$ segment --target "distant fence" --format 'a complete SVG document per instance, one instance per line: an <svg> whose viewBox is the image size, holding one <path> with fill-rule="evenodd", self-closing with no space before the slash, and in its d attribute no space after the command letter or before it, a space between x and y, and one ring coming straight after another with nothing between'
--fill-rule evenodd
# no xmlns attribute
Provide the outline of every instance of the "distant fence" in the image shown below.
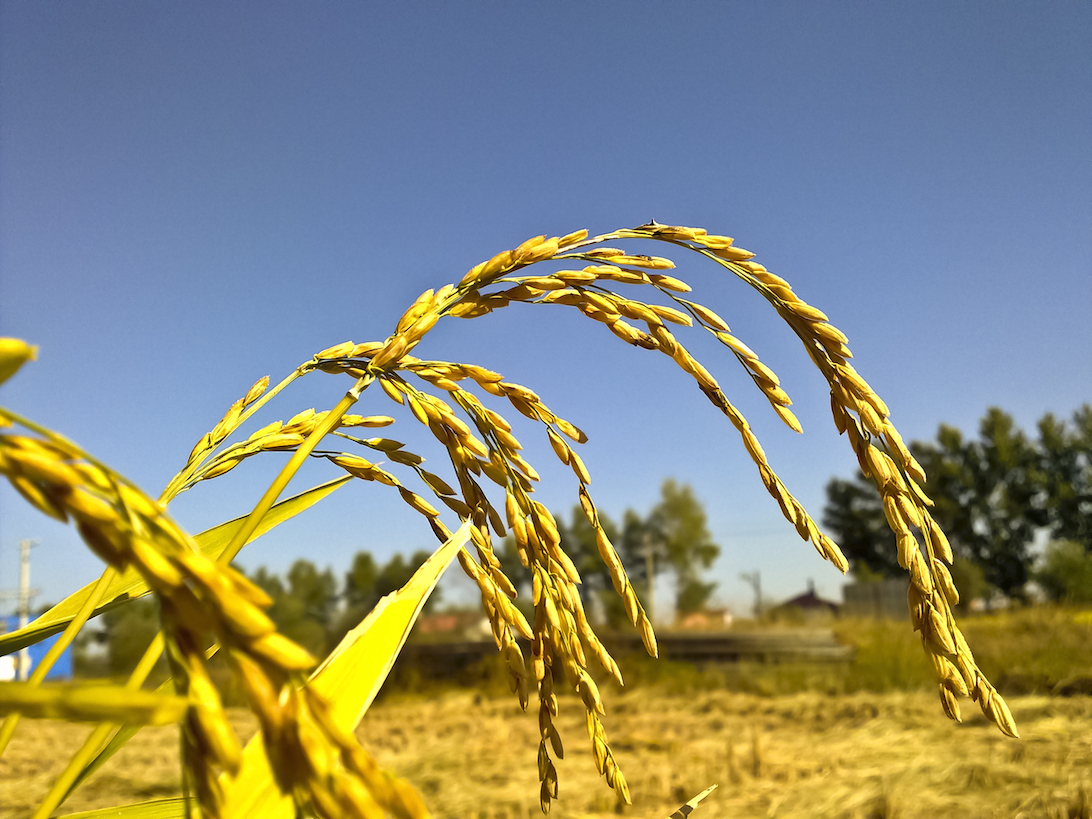
<svg viewBox="0 0 1092 819"><path fill-rule="evenodd" d="M776 662L797 660L818 661L839 661L853 659L854 647L838 643L831 630L809 628L743 632L665 633L657 636L659 656L664 659L701 663L728 663L742 661ZM411 664L427 677L440 677L466 669L488 657L498 655L496 644L490 640L450 643L407 643L398 661ZM616 635L602 638L604 645L613 655L644 651L638 635Z"/></svg>
<svg viewBox="0 0 1092 819"><path fill-rule="evenodd" d="M884 618L905 620L909 619L907 600L908 581L904 579L892 579L875 582L850 584L843 587L844 603L841 612L842 616Z"/></svg>

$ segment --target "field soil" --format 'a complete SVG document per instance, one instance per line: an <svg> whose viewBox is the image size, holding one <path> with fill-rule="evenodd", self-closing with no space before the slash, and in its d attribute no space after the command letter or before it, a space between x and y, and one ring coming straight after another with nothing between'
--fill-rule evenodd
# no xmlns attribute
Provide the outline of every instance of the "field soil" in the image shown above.
<svg viewBox="0 0 1092 819"><path fill-rule="evenodd" d="M1009 701L1022 735L1019 740L1006 739L966 701L962 726L944 719L937 697L923 693L829 695L806 693L772 698L720 691L667 697L641 690L608 697L606 722L611 743L629 781L634 805L621 807L594 771L580 701L562 698L559 722L567 757L559 763L560 797L550 814L558 819L614 816L665 817L711 783L720 786L693 815L695 819L766 817L1089 817L1092 800L1092 697L1013 697ZM472 693L452 692L432 697L381 701L366 717L359 731L382 765L415 783L437 817L538 817L537 719L507 699L491 699ZM178 795L177 734L174 728L145 729L65 803L61 813ZM90 729L62 722L24 722L0 764L0 818L26 816ZM249 715L242 710L232 715L244 737L255 731Z"/></svg>

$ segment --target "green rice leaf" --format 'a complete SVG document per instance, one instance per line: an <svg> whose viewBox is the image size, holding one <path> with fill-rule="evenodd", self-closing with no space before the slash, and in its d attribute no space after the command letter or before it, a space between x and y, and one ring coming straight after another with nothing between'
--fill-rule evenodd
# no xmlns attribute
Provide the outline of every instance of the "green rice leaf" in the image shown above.
<svg viewBox="0 0 1092 819"><path fill-rule="evenodd" d="M309 683L331 703L331 715L337 724L348 731L355 729L380 689L403 646L418 615L437 584L441 575L469 539L468 521L422 565L403 588L383 598L361 623L347 634L335 649L311 676ZM265 819L293 819L295 810L291 797L282 795L275 784L260 732L246 746L239 775L226 787L223 815L230 819L259 816Z"/></svg>
<svg viewBox="0 0 1092 819"><path fill-rule="evenodd" d="M74 593L23 628L0 637L0 656L6 655L63 631L91 592L94 582ZM352 477L346 476L315 487L275 505L263 519L254 535L255 539L285 521L301 513L345 484ZM129 568L115 578L99 606L91 616L95 616L149 593L149 589L135 569ZM217 559L247 517L243 516L219 525L196 535L195 539L203 553L213 559Z"/></svg>

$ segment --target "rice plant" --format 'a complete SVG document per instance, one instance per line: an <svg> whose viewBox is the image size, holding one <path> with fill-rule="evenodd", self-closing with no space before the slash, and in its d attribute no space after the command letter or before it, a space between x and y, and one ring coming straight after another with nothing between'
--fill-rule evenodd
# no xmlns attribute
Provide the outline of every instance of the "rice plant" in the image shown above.
<svg viewBox="0 0 1092 819"><path fill-rule="evenodd" d="M775 473L748 422L676 333L687 327L712 334L742 366L785 425L802 431L778 378L712 309L687 297L691 286L670 274L672 260L611 247L611 243L643 240L700 256L759 291L796 336L829 385L833 420L882 494L887 520L897 536L899 564L908 571L911 620L935 671L944 714L960 721L959 696L972 698L1005 735L1016 736L1015 724L1003 699L980 671L951 611L959 596L948 572L952 550L930 513L923 472L891 422L887 406L849 362L848 340L826 317L726 236L654 223L594 236L582 230L562 237L537 236L472 268L459 282L421 293L382 342L343 342L317 353L272 388L264 377L247 390L195 446L160 496L154 500L78 445L8 409L0 409L0 469L19 493L42 513L75 525L86 545L108 565L102 576L25 628L0 639L3 654L62 631L61 638L28 682L0 684L0 752L8 744L20 717L58 717L99 723L36 810L34 819L47 817L144 724L179 723L184 795L156 816L421 817L429 813L413 786L379 767L353 734L441 573L454 559L477 585L514 693L525 710L534 694L538 709L540 804L545 813L559 793L555 760L565 752L556 726L558 685L570 686L583 704L594 763L608 786L626 803L630 792L601 720L605 708L592 672L597 665L621 682L618 666L595 633L576 589L581 577L561 546L555 519L533 495L538 476L506 416L482 404L481 392L504 399L535 427L577 479L577 496L630 621L653 657L657 651L652 625L600 520L583 461L574 446L587 440L580 428L553 413L538 394L479 364L416 358L412 351L442 317L476 319L514 303L570 306L627 343L670 357L735 428L764 485L798 535L845 573L847 560ZM419 513L442 545L405 588L385 599L322 662L278 632L265 612L271 599L228 564L256 536L354 479L376 483ZM86 622L123 595L157 594L162 610L161 632L123 686L41 685L48 668ZM248 459L270 451L291 452L290 459L248 515L194 537L179 529L167 512L177 494L231 471ZM327 411L306 410L229 443L236 431L295 379L323 375L339 377L349 385L343 399ZM389 399L428 429L451 466L446 478L421 466L425 460L396 440L366 431L394 425L391 415L349 413L367 392L374 404ZM242 748L207 670L214 653L224 655L261 727L260 735ZM533 622L512 603L517 593L494 552L493 538L511 534L532 580ZM280 495L306 459L324 459L341 477L285 501ZM10 377L35 351L23 341L5 338L0 347L0 380ZM154 692L142 689L151 668L165 650L173 679ZM123 815L151 816L147 805Z"/></svg>

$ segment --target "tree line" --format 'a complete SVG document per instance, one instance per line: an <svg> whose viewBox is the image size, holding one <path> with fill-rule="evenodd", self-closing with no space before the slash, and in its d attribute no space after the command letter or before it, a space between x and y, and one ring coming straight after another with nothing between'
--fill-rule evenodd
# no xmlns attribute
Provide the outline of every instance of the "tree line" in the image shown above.
<svg viewBox="0 0 1092 819"><path fill-rule="evenodd" d="M283 578L262 566L248 576L273 599L268 613L280 631L316 655L323 656L335 647L344 635L361 621L382 597L402 587L432 553L421 549L408 558L397 552L382 566L366 551L357 552L340 584L331 568L320 570L310 560L298 559L292 564ZM153 597L144 597L106 612L101 616L97 642L104 644L106 650L97 665L89 662L86 647L77 655L77 664L94 671L110 674L126 673L143 653L159 629L158 606ZM426 612L441 601L441 589L437 588L425 604Z"/></svg>
<svg viewBox="0 0 1092 819"><path fill-rule="evenodd" d="M931 513L947 534L957 558L952 573L965 599L988 597L996 591L1010 598L1026 599L1033 581L1049 599L1092 602L1092 405L1084 404L1067 421L1046 413L1038 422L1035 436L1028 435L1001 408L990 408L980 422L977 437L965 437L959 429L942 423L933 441L911 443L910 448L929 478L924 490L936 501ZM860 470L852 480L833 478L827 485L823 523L842 547L858 580L903 576L896 560L895 538L886 524L880 494ZM1036 547L1044 538L1047 544L1040 554Z"/></svg>
<svg viewBox="0 0 1092 819"><path fill-rule="evenodd" d="M382 565L368 551L358 551L340 580L331 568L320 569L307 559L297 559L283 577L261 566L248 576L273 599L268 614L281 632L319 657L329 652L384 596L402 587L432 553L421 549L407 558L398 552ZM709 534L705 510L690 486L668 479L662 484L660 501L643 517L631 509L625 512L620 525L601 513L600 520L637 588L646 592L650 565L654 577L669 573L675 577L675 608L685 612L703 608L716 584L702 580L701 573L710 566L721 550ZM626 619L621 602L611 589L610 575L597 552L595 534L579 507L575 507L568 524L562 515L556 515L565 550L572 558L583 578L581 591L591 616L619 627ZM98 641L107 649L97 671L113 674L125 673L141 656L159 628L158 609L153 598L138 599L101 615ZM505 571L519 590L517 605L529 605L530 573L520 564L514 543L507 539L498 550ZM425 604L425 611L435 610L443 598L438 587Z"/></svg>
<svg viewBox="0 0 1092 819"><path fill-rule="evenodd" d="M934 440L909 445L929 478L924 490L936 501L931 513L947 534L957 558L951 573L965 600L1000 594L1025 600L1033 581L1049 599L1092 603L1092 405L1085 404L1066 421L1048 413L1039 420L1034 437L1019 429L1011 415L991 407L980 421L977 437L968 437L955 427L941 424ZM340 581L331 568L321 570L306 558L295 561L283 578L261 566L250 577L273 598L270 616L285 635L322 657L386 595L402 587L431 553L420 549L407 558L398 552L382 565L367 551L358 551ZM717 585L703 576L721 552L709 531L705 508L690 486L670 478L662 482L659 501L644 515L628 508L617 522L600 511L599 520L638 591L648 600L650 577L670 576L673 580L673 608L680 614L705 609ZM827 484L823 523L842 548L857 580L904 576L897 563L894 537L886 523L881 498L873 484L859 471L851 481L836 477ZM580 594L590 617L619 628L627 618L597 548L595 531L578 505L567 515L555 514L563 548L581 574ZM159 628L155 602L144 598L103 614L100 640L107 645L107 670L116 672L132 666ZM521 563L514 542L508 537L497 550L503 569L520 592L516 605L524 605L530 596L530 572ZM442 598L438 588L425 607L433 610Z"/></svg>

